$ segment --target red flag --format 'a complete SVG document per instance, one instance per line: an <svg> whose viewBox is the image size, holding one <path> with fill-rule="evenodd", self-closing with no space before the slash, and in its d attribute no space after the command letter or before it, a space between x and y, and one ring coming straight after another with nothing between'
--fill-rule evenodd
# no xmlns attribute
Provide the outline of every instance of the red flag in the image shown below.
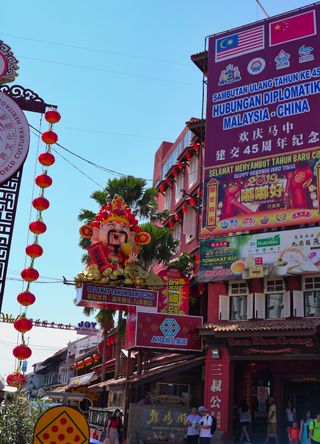
<svg viewBox="0 0 320 444"><path fill-rule="evenodd" d="M314 10L303 13L284 19L275 22L269 23L270 46L272 46L306 37L311 36L316 34L315 11Z"/></svg>

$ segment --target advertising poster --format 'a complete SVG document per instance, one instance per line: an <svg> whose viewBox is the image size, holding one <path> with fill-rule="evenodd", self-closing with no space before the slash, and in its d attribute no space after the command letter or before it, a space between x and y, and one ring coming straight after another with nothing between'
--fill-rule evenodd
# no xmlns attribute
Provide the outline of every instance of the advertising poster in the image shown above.
<svg viewBox="0 0 320 444"><path fill-rule="evenodd" d="M205 181L202 236L206 237L244 231L250 231L264 228L304 224L320 220L317 188L320 146L320 48L318 44L318 29L320 25L320 4L219 34L209 38L208 73L208 92L206 126Z"/></svg>
<svg viewBox="0 0 320 444"><path fill-rule="evenodd" d="M164 289L160 290L159 295L158 312L164 313L179 314L188 314L189 306L189 279L185 277L183 273L179 269L173 268L169 268L160 272L159 275L165 283Z"/></svg>
<svg viewBox="0 0 320 444"><path fill-rule="evenodd" d="M202 240L200 244L200 263L199 282L205 282L227 280L258 278L270 276L279 276L302 275L320 272L320 227L310 227L310 228L244 235Z"/></svg>
<svg viewBox="0 0 320 444"><path fill-rule="evenodd" d="M129 323L127 319L126 334L126 348L146 348L170 350L191 351L202 351L202 342L199 330L203 323L203 318L199 316L192 316L176 315L156 313L147 313L143 311L137 311L136 313L132 312L129 317Z"/></svg>

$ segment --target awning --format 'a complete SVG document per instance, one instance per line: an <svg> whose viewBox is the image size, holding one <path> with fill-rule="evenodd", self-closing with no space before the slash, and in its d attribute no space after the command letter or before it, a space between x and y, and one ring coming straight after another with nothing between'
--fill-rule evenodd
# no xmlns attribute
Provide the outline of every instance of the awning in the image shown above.
<svg viewBox="0 0 320 444"><path fill-rule="evenodd" d="M151 382L171 375L183 371L196 367L202 364L205 360L205 356L204 355L200 356L194 356L187 358L181 360L177 362L171 362L167 364L164 363L152 368L147 372L141 375L135 374L131 375L128 379L129 384L143 384L147 382ZM90 389L105 387L107 390L117 385L124 385L127 380L125 377L120 379L112 379L90 386Z"/></svg>
<svg viewBox="0 0 320 444"><path fill-rule="evenodd" d="M80 401L84 399L85 398L85 394L81 393L62 392L57 392L54 391L50 392L46 392L46 396L53 400L75 400Z"/></svg>
<svg viewBox="0 0 320 444"><path fill-rule="evenodd" d="M255 335L274 336L275 334L296 335L304 334L309 336L313 335L320 330L320 318L293 318L291 319L267 320L251 320L235 322L229 321L222 321L214 323L207 323L200 328L200 334L204 336L226 337L243 335L249 335L247 336Z"/></svg>
<svg viewBox="0 0 320 444"><path fill-rule="evenodd" d="M73 387L84 386L88 385L93 381L97 379L98 379L98 375L94 372L91 372L80 376L78 376L71 378L68 387Z"/></svg>

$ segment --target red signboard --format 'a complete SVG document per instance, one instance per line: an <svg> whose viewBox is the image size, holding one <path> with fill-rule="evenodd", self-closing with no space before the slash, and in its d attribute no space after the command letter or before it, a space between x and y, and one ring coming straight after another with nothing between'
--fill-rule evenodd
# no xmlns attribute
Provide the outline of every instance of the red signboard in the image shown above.
<svg viewBox="0 0 320 444"><path fill-rule="evenodd" d="M84 283L77 291L77 298L76 305L94 308L112 310L122 310L126 311L136 307L140 307L147 311L156 311L158 303L158 292L144 289L137 289L122 287L112 287L104 285Z"/></svg>
<svg viewBox="0 0 320 444"><path fill-rule="evenodd" d="M169 314L138 312L133 312L128 315L126 326L126 348L146 348L170 350L191 351L202 351L202 342L199 333L199 329L203 323L203 318L198 316L173 315Z"/></svg>
<svg viewBox="0 0 320 444"><path fill-rule="evenodd" d="M318 44L318 31L320 24L320 5L313 6L222 33L209 38L208 68L208 92L206 126L205 178L203 226L202 234L205 238L224 233L255 230L263 228L313 223L320 220L318 209L317 170L320 136L319 114L320 110L320 48Z"/></svg>
<svg viewBox="0 0 320 444"><path fill-rule="evenodd" d="M169 268L160 272L159 275L162 279L164 281L165 285L159 294L158 311L162 313L181 314L188 314L189 304L189 279L185 277L183 273L179 269L173 268Z"/></svg>

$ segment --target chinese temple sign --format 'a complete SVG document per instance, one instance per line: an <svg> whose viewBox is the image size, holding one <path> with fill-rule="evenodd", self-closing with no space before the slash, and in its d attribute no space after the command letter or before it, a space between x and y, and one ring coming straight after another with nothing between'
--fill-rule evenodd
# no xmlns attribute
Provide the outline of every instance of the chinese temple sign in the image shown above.
<svg viewBox="0 0 320 444"><path fill-rule="evenodd" d="M185 277L183 273L179 270L171 267L166 270L161 271L159 274L165 284L159 295L158 311L162 313L179 314L188 314L189 304L189 279Z"/></svg>
<svg viewBox="0 0 320 444"><path fill-rule="evenodd" d="M186 421L189 413L188 409L181 407L150 405L143 406L131 404L129 414L129 421L128 430L129 436L139 436L140 440L146 442L150 440L155 441L169 441L182 442L186 432Z"/></svg>
<svg viewBox="0 0 320 444"><path fill-rule="evenodd" d="M307 8L230 31L209 38L208 74L208 90L206 130L205 175L204 208L202 233L204 237L265 228L303 224L319 221L318 176L320 153L320 126L318 120L320 109L320 51L317 32L320 22L320 5L315 5Z"/></svg>

